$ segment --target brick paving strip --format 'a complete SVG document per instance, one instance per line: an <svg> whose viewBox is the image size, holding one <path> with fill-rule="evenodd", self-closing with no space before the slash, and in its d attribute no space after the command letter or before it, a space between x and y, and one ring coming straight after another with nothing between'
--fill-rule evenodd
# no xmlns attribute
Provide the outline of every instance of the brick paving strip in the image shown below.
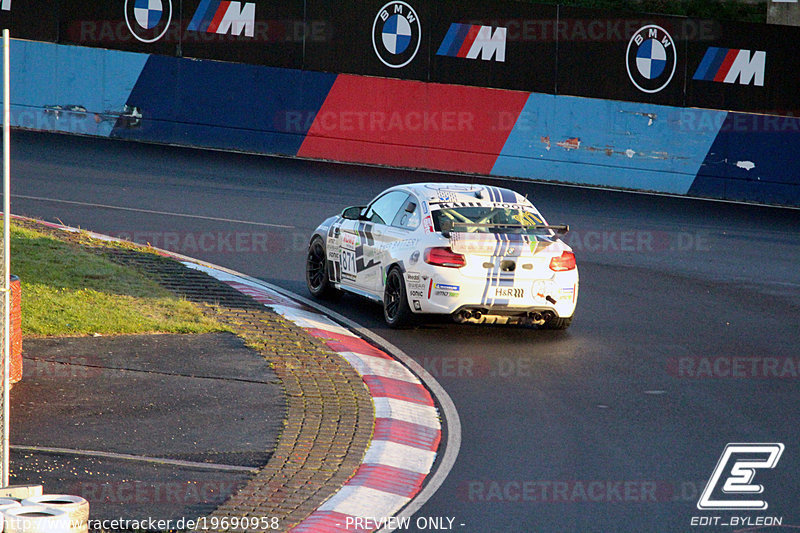
<svg viewBox="0 0 800 533"><path fill-rule="evenodd" d="M87 249L101 254L118 263L135 267L175 294L203 306L210 316L229 326L267 359L282 382L287 398L287 418L276 448L268 463L240 490L211 515L218 518L277 518L280 530L284 530L306 518L355 474L360 466L373 432L374 410L371 397L361 377L348 362L320 341L250 297L202 272L190 269L177 261L154 254L88 241L82 234L68 233L26 220L16 220L17 224L83 245Z"/></svg>
<svg viewBox="0 0 800 533"><path fill-rule="evenodd" d="M166 252L143 253L139 247L100 244L74 229L47 224L59 237L77 241L117 262L136 267L178 295L205 307L208 313L228 325L268 359L284 385L288 404L287 420L276 449L268 464L243 488L209 517L209 525L227 518L230 526L243 517L260 518L266 527L221 527L226 531L259 531L291 528L294 533L312 533L348 531L372 531L385 527L387 519L399 512L421 492L427 476L431 473L442 437L442 423L433 397L417 376L393 358L319 312L272 289L257 280ZM458 434L458 419L450 401L450 410ZM450 457L442 462L454 462L458 447L456 443ZM113 238L88 233L101 241L119 241ZM73 233L65 238L64 229ZM442 389L438 392L449 400Z"/></svg>

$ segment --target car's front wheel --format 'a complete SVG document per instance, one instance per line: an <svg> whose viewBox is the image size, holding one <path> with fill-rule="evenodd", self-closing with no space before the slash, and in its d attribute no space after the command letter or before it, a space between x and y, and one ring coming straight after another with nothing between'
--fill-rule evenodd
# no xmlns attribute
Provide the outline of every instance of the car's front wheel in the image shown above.
<svg viewBox="0 0 800 533"><path fill-rule="evenodd" d="M387 275L383 303L384 315L387 325L392 328L399 328L407 325L411 322L412 314L408 302L404 280L400 269L395 267L391 269Z"/></svg>
<svg viewBox="0 0 800 533"><path fill-rule="evenodd" d="M341 295L341 291L335 288L330 281L329 277L327 256L324 243L320 237L316 236L312 240L307 251L306 278L308 290L314 297L328 299L336 298Z"/></svg>

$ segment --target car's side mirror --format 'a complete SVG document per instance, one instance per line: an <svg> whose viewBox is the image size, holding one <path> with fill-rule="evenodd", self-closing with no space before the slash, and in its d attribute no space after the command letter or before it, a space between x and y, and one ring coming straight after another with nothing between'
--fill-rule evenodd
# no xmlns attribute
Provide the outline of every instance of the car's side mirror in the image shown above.
<svg viewBox="0 0 800 533"><path fill-rule="evenodd" d="M352 206L344 209L341 214L341 217L347 220L359 220L362 212L364 208L363 206Z"/></svg>

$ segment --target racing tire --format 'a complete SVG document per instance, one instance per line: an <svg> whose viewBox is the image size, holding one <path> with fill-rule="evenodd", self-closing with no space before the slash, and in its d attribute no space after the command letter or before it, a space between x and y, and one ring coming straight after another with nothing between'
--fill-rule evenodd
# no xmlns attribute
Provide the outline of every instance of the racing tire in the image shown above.
<svg viewBox="0 0 800 533"><path fill-rule="evenodd" d="M546 322L540 326L541 329L554 330L563 330L567 329L570 325L572 321L572 317L567 317L565 318L554 318Z"/></svg>
<svg viewBox="0 0 800 533"><path fill-rule="evenodd" d="M83 498L79 496L59 494L45 494L36 496L30 497L22 501L22 506L29 506L38 505L46 507L49 509L56 509L64 511L68 514L70 523L70 533L88 533L89 506L89 502Z"/></svg>
<svg viewBox="0 0 800 533"><path fill-rule="evenodd" d="M0 498L0 510L1 511L13 508L21 507L21 503L19 501L8 498ZM2 526L0 526L0 531L2 531ZM0 517L1 517L2 513L0 511Z"/></svg>
<svg viewBox="0 0 800 533"><path fill-rule="evenodd" d="M5 526L4 530L8 533L68 533L70 530L70 522L68 513L62 510L40 506L22 506L3 511L5 522Z"/></svg>
<svg viewBox="0 0 800 533"><path fill-rule="evenodd" d="M391 269L387 275L384 294L383 304L384 316L386 324L391 328L401 328L407 326L411 323L413 315L409 306L404 279L400 269L395 267Z"/></svg>
<svg viewBox="0 0 800 533"><path fill-rule="evenodd" d="M316 298L332 300L341 296L341 291L335 288L330 281L329 277L327 253L323 241L319 236L315 236L309 245L306 262L306 277L307 287L312 296Z"/></svg>

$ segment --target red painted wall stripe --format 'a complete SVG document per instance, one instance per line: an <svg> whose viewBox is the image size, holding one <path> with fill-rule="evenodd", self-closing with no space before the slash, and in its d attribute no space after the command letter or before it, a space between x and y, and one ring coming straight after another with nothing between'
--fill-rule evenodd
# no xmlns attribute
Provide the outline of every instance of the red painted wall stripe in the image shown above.
<svg viewBox="0 0 800 533"><path fill-rule="evenodd" d="M529 96L523 92L348 75L339 75L314 121L297 156L374 164L489 174Z"/></svg>

